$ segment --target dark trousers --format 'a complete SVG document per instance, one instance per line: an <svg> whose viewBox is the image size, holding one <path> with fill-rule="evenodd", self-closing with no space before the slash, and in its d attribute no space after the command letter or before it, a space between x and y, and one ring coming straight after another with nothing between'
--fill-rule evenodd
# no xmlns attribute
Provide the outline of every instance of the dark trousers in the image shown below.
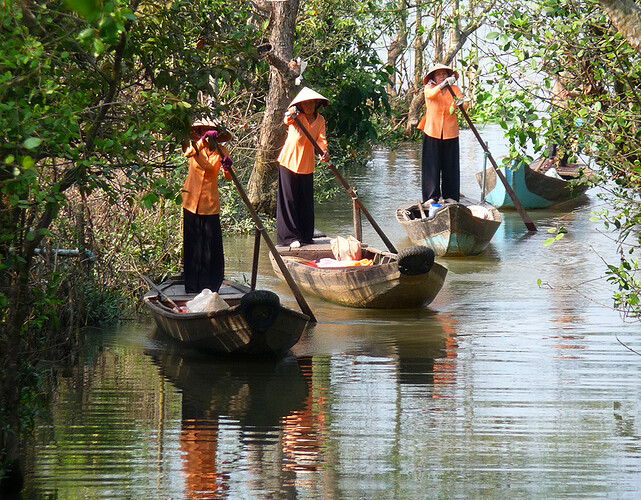
<svg viewBox="0 0 641 500"><path fill-rule="evenodd" d="M436 139L423 134L422 157L422 202L431 199L438 201L440 197L453 199L459 202L460 196L460 171L459 148L459 138L447 139Z"/></svg>
<svg viewBox="0 0 641 500"><path fill-rule="evenodd" d="M279 165L277 204L277 244L286 246L297 240L303 243L312 243L314 228L313 174L297 174Z"/></svg>
<svg viewBox="0 0 641 500"><path fill-rule="evenodd" d="M215 293L219 290L223 280L224 272L224 261L220 215L202 215L194 214L183 208L184 229L183 234L183 261L185 284L185 291L199 293L206 287Z"/></svg>
<svg viewBox="0 0 641 500"><path fill-rule="evenodd" d="M551 143L549 146L548 151L548 158L551 159L555 159L555 158L557 154L558 147L555 143ZM561 159L559 163L559 166L563 167L567 166L567 165L569 158L569 151L566 150L566 151Z"/></svg>

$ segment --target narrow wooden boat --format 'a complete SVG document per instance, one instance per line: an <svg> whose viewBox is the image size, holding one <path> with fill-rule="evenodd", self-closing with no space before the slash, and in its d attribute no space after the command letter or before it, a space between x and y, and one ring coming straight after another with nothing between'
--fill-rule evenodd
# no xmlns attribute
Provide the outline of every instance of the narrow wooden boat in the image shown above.
<svg viewBox="0 0 641 500"><path fill-rule="evenodd" d="M428 216L428 207L419 208L419 202L409 203L400 206L396 211L397 220L412 242L417 245L422 245L432 248L436 256L463 256L480 254L486 249L502 221L500 213L496 208L486 203L476 202L462 196L459 203L442 203L442 208L438 209L432 216Z"/></svg>
<svg viewBox="0 0 641 500"><path fill-rule="evenodd" d="M296 249L280 246L277 249L292 277L303 291L332 302L351 307L386 309L403 309L424 307L432 302L442 287L448 269L434 261L434 252L426 247L410 247L402 250L397 254L382 251L363 245L361 258L373 260L372 266L336 267L317 267L316 262L324 258L334 258L328 238L322 238ZM284 279L271 254L273 270L280 278Z"/></svg>
<svg viewBox="0 0 641 500"><path fill-rule="evenodd" d="M219 291L220 296L231 308L210 312L180 312L175 310L171 302L181 307L197 295L185 292L183 280L173 279L165 282L145 294L144 303L149 309L159 329L185 345L218 354L251 355L282 357L297 343L306 327L309 319L307 315L282 306L277 294L264 290L251 291L249 287L226 280Z"/></svg>
<svg viewBox="0 0 641 500"><path fill-rule="evenodd" d="M576 184L581 177L589 174L587 166L582 164L570 164L562 168L554 166L552 161L546 158L540 158L529 165L520 162L520 167L516 170L501 168L502 171L524 209L530 209L545 208L577 197L583 194L590 186L585 183ZM501 181L492 167L485 169L486 175L485 200L497 208L505 208L514 206ZM479 184L483 189L482 171L475 175Z"/></svg>

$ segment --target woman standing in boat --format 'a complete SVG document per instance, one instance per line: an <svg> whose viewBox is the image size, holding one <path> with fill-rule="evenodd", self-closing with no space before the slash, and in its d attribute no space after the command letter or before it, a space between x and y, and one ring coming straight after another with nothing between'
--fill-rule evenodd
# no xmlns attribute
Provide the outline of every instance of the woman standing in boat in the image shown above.
<svg viewBox="0 0 641 500"><path fill-rule="evenodd" d="M461 104L465 110L469 104L463 101L463 96L460 89L455 84L458 74L451 67L441 64L435 64L424 78L424 92L426 108L426 114L417 127L423 131L422 158L422 199L426 204L435 203L442 197L446 203L458 202L460 198L459 128L456 114L452 111ZM456 102L446 86L450 86L457 98Z"/></svg>
<svg viewBox="0 0 641 500"><path fill-rule="evenodd" d="M222 166L226 180L231 179L226 170L232 163L225 148L221 146L222 159L212 141L222 143L231 139L231 134L224 130L211 120L203 119L194 122L191 129L191 139L187 145L183 146L183 153L189 160L189 172L182 191L183 223L183 259L185 290L189 293L193 292L198 293L207 288L216 293L222 284L224 273L224 259L220 218L220 203L217 177Z"/></svg>
<svg viewBox="0 0 641 500"><path fill-rule="evenodd" d="M297 117L324 152L320 160L325 162L329 160L325 130L325 119L317 112L320 107L328 104L328 99L306 86L298 94L290 104L284 118L284 122L288 127L287 138L278 158L279 166L277 204L277 244L297 248L304 244L312 243L314 227L313 173L315 169L315 153L313 145L300 129L294 118Z"/></svg>

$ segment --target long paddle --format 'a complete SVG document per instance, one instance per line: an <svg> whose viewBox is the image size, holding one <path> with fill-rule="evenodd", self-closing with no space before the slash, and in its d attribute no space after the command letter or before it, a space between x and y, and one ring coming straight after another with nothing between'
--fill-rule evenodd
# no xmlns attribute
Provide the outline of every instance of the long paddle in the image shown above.
<svg viewBox="0 0 641 500"><path fill-rule="evenodd" d="M227 169L242 200L249 212L254 222L256 229L263 237L269 249L277 263L285 279L296 299L301 311L309 317L311 322L317 323L317 321L311 309L305 300L297 285L293 279L282 258L278 252L266 231L258 214L253 207L243 187L240 183L234 171L230 165ZM217 141L210 140L210 143L214 143L221 160L225 155Z"/></svg>
<svg viewBox="0 0 641 500"><path fill-rule="evenodd" d="M394 246L384 233L380 227L366 209L355 192L351 189L346 181L333 165L328 162L325 162L332 172L347 191L363 213L365 214L371 224L388 248L391 253L398 253ZM325 153L303 125L297 116L292 117L301 129L301 130L313 146L317 154L324 155Z"/></svg>
<svg viewBox="0 0 641 500"><path fill-rule="evenodd" d="M156 291L157 294L159 299L164 299L165 300L171 305L177 309L181 308L171 299L163 292L161 291L159 287L152 282L147 276L140 274L140 275L145 282Z"/></svg>
<svg viewBox="0 0 641 500"><path fill-rule="evenodd" d="M508 194L512 201L515 208L518 212L525 224L528 230L533 231L537 231L536 227L524 209L504 175L499 169L486 144L481 137L466 112L462 106L457 106L482 147L494 168L497 175L502 182ZM447 88L455 101L457 100L457 97L449 84Z"/></svg>

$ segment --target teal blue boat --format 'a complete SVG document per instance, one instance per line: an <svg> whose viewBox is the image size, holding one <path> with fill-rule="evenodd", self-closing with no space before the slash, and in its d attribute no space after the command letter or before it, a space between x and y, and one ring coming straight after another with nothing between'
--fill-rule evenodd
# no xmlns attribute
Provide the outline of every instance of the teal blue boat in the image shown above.
<svg viewBox="0 0 641 500"><path fill-rule="evenodd" d="M577 181L590 172L584 164L569 164L563 167L555 166L553 161L546 158L541 158L528 165L521 162L516 170L500 168L524 209L533 209L546 208L556 204L564 202L584 194L590 186L586 183L577 183ZM514 208L512 201L507 193L503 184L492 167L485 170L485 201L498 208ZM483 190L483 173L479 172L475 175L479 184Z"/></svg>

